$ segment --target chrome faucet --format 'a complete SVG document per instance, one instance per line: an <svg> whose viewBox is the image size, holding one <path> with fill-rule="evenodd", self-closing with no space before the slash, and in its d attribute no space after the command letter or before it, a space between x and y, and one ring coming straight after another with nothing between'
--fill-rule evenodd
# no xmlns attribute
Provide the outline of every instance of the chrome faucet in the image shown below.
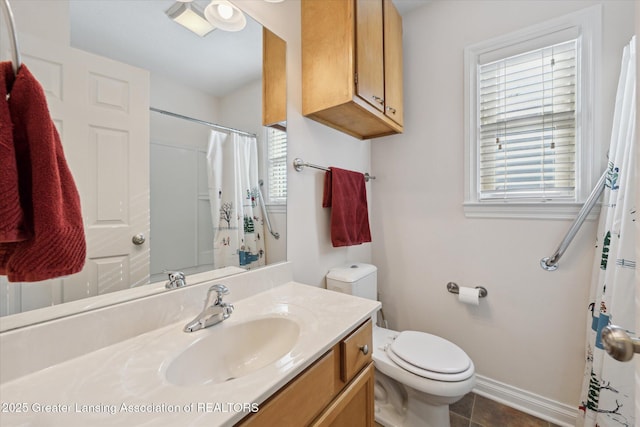
<svg viewBox="0 0 640 427"><path fill-rule="evenodd" d="M224 295L228 294L229 292L228 288L222 284L217 284L210 287L208 291L203 310L198 316L184 327L184 332L191 332L214 325L230 317L234 309L233 305L222 301Z"/></svg>
<svg viewBox="0 0 640 427"><path fill-rule="evenodd" d="M171 271L163 270L164 273L168 274L169 281L165 282L165 289L173 289L186 286L186 282L185 273L178 271Z"/></svg>

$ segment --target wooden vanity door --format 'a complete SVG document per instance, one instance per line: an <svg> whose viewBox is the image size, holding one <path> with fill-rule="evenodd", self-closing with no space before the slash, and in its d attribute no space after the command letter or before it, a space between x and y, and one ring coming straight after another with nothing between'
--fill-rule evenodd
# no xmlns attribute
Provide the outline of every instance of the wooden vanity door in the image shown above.
<svg viewBox="0 0 640 427"><path fill-rule="evenodd" d="M374 366L371 362L347 387L332 403L327 409L312 425L314 427L373 427L375 423L374 418Z"/></svg>

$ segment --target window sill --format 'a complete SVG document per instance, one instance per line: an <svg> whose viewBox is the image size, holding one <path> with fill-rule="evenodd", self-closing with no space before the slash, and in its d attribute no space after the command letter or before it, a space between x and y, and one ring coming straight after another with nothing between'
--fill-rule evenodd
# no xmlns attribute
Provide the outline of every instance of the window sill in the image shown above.
<svg viewBox="0 0 640 427"><path fill-rule="evenodd" d="M576 218L583 205L582 203L539 203L507 202L464 202L464 215L469 218L499 218L522 219L531 219L572 220ZM601 204L597 203L588 215L587 220L594 220L598 218Z"/></svg>
<svg viewBox="0 0 640 427"><path fill-rule="evenodd" d="M268 212L273 213L286 213L286 203L266 203L266 207Z"/></svg>

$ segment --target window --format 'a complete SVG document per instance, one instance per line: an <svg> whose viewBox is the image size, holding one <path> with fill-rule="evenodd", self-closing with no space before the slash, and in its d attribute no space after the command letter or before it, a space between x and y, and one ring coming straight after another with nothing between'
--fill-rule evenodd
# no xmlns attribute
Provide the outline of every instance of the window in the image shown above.
<svg viewBox="0 0 640 427"><path fill-rule="evenodd" d="M572 40L478 66L479 138L479 200L528 198L575 200L576 79L576 61L577 49L576 40Z"/></svg>
<svg viewBox="0 0 640 427"><path fill-rule="evenodd" d="M268 187L267 198L268 203L273 204L285 204L287 195L287 166L286 162L287 148L287 132L270 127L266 129L267 135L267 150L266 162Z"/></svg>
<svg viewBox="0 0 640 427"><path fill-rule="evenodd" d="M548 217L558 218L571 217L587 197L601 172L598 165L605 163L597 155L593 137L596 127L594 105L595 42L599 39L599 7L595 7L510 35L469 47L465 51L466 83L465 87L467 154L465 197L465 212L467 216Z"/></svg>

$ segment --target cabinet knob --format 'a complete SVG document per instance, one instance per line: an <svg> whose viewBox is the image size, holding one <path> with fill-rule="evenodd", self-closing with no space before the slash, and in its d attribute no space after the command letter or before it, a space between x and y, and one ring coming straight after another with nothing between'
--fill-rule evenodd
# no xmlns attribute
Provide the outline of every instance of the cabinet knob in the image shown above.
<svg viewBox="0 0 640 427"><path fill-rule="evenodd" d="M365 355L367 355L369 352L369 348L367 344L364 345L360 347L360 351Z"/></svg>
<svg viewBox="0 0 640 427"><path fill-rule="evenodd" d="M380 104L384 104L384 99L374 95L372 95L372 97L374 100Z"/></svg>
<svg viewBox="0 0 640 427"><path fill-rule="evenodd" d="M386 110L395 115L396 113L396 109L392 107L388 107L390 106L386 107Z"/></svg>

